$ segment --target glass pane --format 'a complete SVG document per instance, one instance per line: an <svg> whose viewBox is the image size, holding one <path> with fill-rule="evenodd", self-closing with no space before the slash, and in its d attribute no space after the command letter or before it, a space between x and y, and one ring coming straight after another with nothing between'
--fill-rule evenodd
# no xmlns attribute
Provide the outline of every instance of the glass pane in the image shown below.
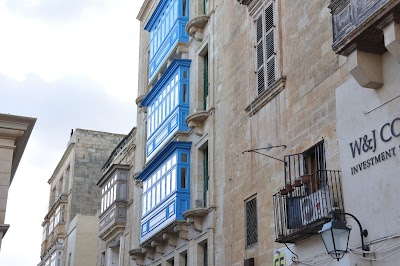
<svg viewBox="0 0 400 266"><path fill-rule="evenodd" d="M152 209L155 205L155 200L156 190L155 192L156 187L154 185L152 188L152 198L151 202L152 200L151 205Z"/></svg>
<svg viewBox="0 0 400 266"><path fill-rule="evenodd" d="M142 214L143 216L146 212L146 194L143 195L142 204Z"/></svg>
<svg viewBox="0 0 400 266"><path fill-rule="evenodd" d="M187 178L186 180L187 172L187 168L181 168L181 174L180 178L181 182L181 188L185 189L186 187L187 189Z"/></svg>
<svg viewBox="0 0 400 266"><path fill-rule="evenodd" d="M164 177L161 181L161 199L162 201L165 197L165 179Z"/></svg>
<svg viewBox="0 0 400 266"><path fill-rule="evenodd" d="M183 84L183 89L182 102L186 103L187 101L187 84Z"/></svg>
<svg viewBox="0 0 400 266"><path fill-rule="evenodd" d="M175 166L176 164L176 153L172 158L172 166Z"/></svg>
<svg viewBox="0 0 400 266"><path fill-rule="evenodd" d="M181 162L187 162L187 155L188 154L185 153L181 154Z"/></svg>
<svg viewBox="0 0 400 266"><path fill-rule="evenodd" d="M161 173L163 177L164 176L166 171L166 165L164 164L161 169Z"/></svg>
<svg viewBox="0 0 400 266"><path fill-rule="evenodd" d="M147 205L146 212L148 212L151 208L151 190L148 191L150 192L148 192L146 197Z"/></svg>
<svg viewBox="0 0 400 266"><path fill-rule="evenodd" d="M166 196L168 196L170 194L171 190L171 185L170 187L171 181L171 174L167 174L166 179Z"/></svg>
<svg viewBox="0 0 400 266"><path fill-rule="evenodd" d="M174 92L175 90L175 106L179 105L178 104L178 98L179 100L178 95L179 89L178 91L178 86L176 86Z"/></svg>
<svg viewBox="0 0 400 266"><path fill-rule="evenodd" d="M157 185L156 196L156 203L157 205L160 201L161 189L161 185L160 181Z"/></svg>
<svg viewBox="0 0 400 266"><path fill-rule="evenodd" d="M176 188L176 169L175 167L172 171L171 186L171 191L174 191Z"/></svg>
<svg viewBox="0 0 400 266"><path fill-rule="evenodd" d="M171 160L168 160L166 166L166 170L168 171L171 167Z"/></svg>
<svg viewBox="0 0 400 266"><path fill-rule="evenodd" d="M113 195L114 193L114 197L113 199L115 202L116 198L116 191L117 193L116 189L117 185L115 183L113 190L114 190Z"/></svg>

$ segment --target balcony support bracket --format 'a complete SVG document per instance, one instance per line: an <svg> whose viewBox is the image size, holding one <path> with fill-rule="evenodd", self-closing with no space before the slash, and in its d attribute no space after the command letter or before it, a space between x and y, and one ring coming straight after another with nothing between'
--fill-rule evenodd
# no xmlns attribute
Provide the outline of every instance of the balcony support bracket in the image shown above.
<svg viewBox="0 0 400 266"><path fill-rule="evenodd" d="M396 58L399 63L400 63L400 23L396 23L395 21L391 21L384 29L383 27L385 47L387 48L387 49L392 55L392 56Z"/></svg>
<svg viewBox="0 0 400 266"><path fill-rule="evenodd" d="M348 55L348 65L349 71L353 77L362 87L376 89L383 85L382 60L381 55L363 52L356 49Z"/></svg>

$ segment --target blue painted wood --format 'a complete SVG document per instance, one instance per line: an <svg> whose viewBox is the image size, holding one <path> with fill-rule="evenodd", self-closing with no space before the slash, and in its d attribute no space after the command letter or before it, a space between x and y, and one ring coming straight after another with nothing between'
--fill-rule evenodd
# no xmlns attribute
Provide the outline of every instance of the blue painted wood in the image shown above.
<svg viewBox="0 0 400 266"><path fill-rule="evenodd" d="M189 36L186 30L186 25L189 19L189 0L161 0L149 20L144 29L150 32L150 49L149 72L149 82L156 75L159 69L168 57L177 43L180 42L187 43L189 40ZM186 6L185 17L183 11L183 2L186 2Z"/></svg>
<svg viewBox="0 0 400 266"><path fill-rule="evenodd" d="M171 64L161 78L143 100L142 105L148 107L148 116L147 120L148 126L147 131L146 154L146 161L151 160L160 149L179 131L188 131L189 129L185 120L189 113L189 103L190 89L189 85L190 79L190 60L182 59L176 59ZM162 117L159 113L163 113Z"/></svg>
<svg viewBox="0 0 400 266"><path fill-rule="evenodd" d="M146 196L148 201L154 199L149 192L153 193L153 187L157 187L161 183L163 179L168 180L166 177L169 175L169 171L176 171L174 182L176 188L172 191L163 199L158 203L153 205L149 210L143 211L143 203L142 206L141 231L140 241L143 242L176 220L184 221L183 214L190 206L190 156L191 142L171 142L155 156L155 157L138 176L137 179L142 180L144 184L142 201ZM165 171L166 162L171 161L174 156L176 159L176 164L172 165L171 169ZM163 173L164 171L165 175L154 180L155 173ZM182 179L182 172L186 171L186 178L184 182Z"/></svg>

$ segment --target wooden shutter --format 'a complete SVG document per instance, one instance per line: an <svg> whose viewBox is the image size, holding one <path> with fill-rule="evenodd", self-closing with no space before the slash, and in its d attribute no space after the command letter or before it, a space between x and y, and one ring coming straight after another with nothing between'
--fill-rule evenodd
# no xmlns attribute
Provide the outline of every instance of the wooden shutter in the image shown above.
<svg viewBox="0 0 400 266"><path fill-rule="evenodd" d="M276 60L275 51L275 32L274 17L274 13L273 4L270 4L265 10L265 26L266 60L266 66L267 86L265 87L268 87L273 83L275 82L275 58Z"/></svg>
<svg viewBox="0 0 400 266"><path fill-rule="evenodd" d="M261 94L265 89L265 79L264 74L265 76L264 63L264 57L263 26L263 18L262 14L261 14L256 21L256 38L257 44L256 48L257 58L257 90L258 94Z"/></svg>
<svg viewBox="0 0 400 266"><path fill-rule="evenodd" d="M269 89L270 85L276 81L276 58L275 35L274 12L274 7L272 3L265 8L263 13L257 18L256 23L256 38L257 46L256 44L257 64L257 92L259 96L264 91Z"/></svg>

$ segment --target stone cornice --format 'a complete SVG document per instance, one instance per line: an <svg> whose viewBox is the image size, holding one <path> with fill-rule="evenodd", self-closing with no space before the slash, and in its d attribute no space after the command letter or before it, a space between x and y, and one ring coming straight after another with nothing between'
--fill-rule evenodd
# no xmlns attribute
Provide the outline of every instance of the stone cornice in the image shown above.
<svg viewBox="0 0 400 266"><path fill-rule="evenodd" d="M15 147L13 156L12 161L12 166L11 170L10 183L11 183L23 154L29 138L36 122L36 118L18 116L6 114L0 114L0 139L4 134L4 138L11 138L15 139Z"/></svg>

